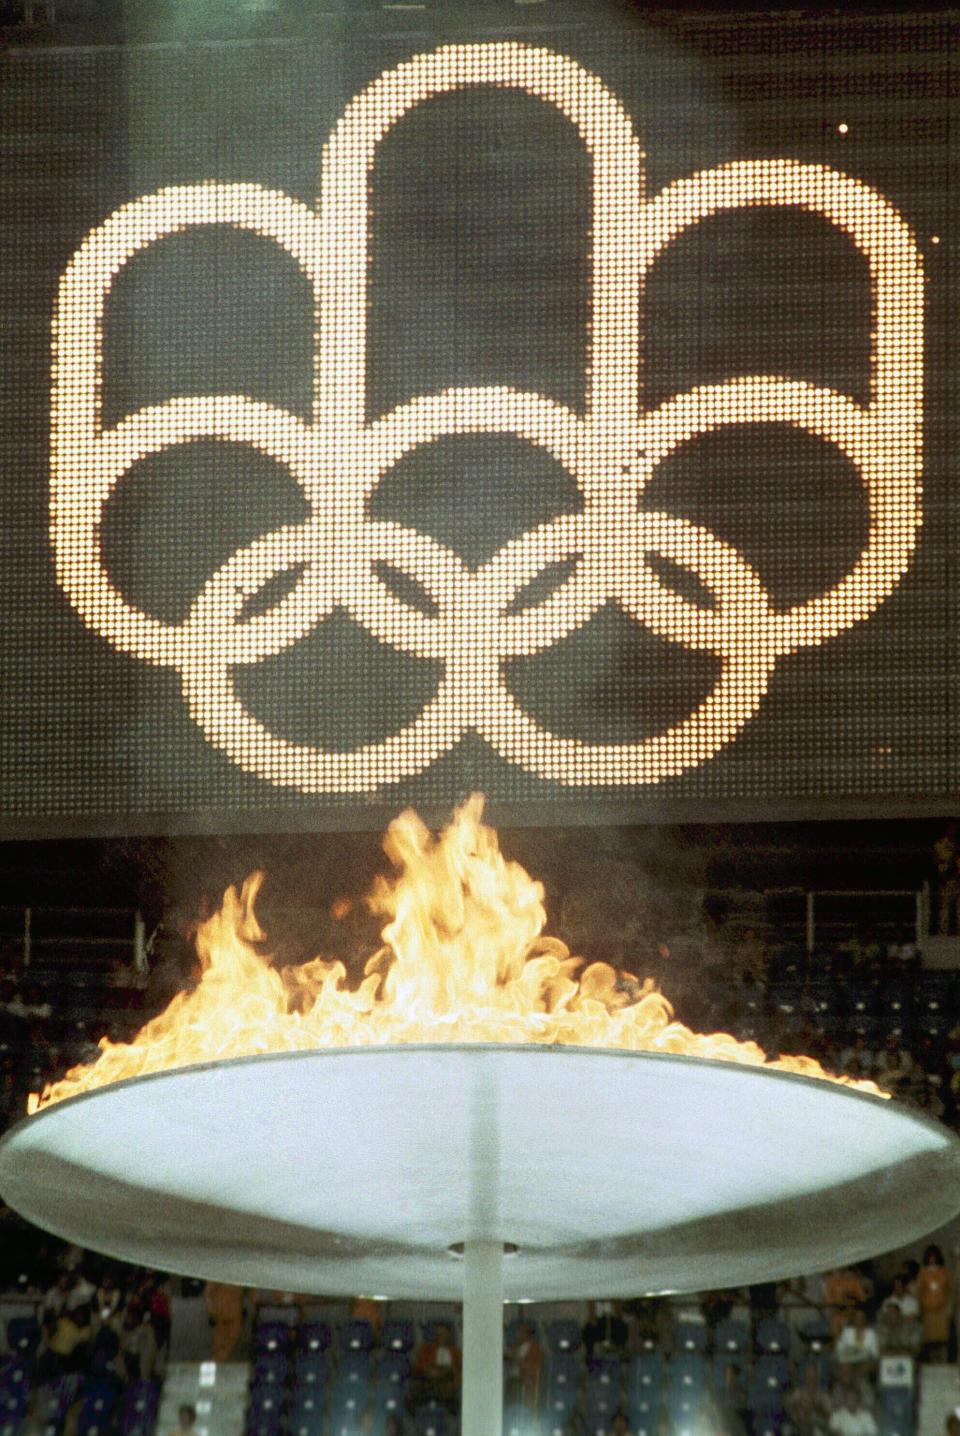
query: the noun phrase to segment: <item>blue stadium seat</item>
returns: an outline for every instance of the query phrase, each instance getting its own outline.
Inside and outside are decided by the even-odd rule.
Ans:
[[[299,1353],[308,1353],[315,1354],[327,1351],[331,1343],[331,1331],[327,1322],[310,1320],[302,1323],[297,1336],[297,1345]]]
[[[300,1354],[295,1369],[293,1387],[294,1392],[308,1388],[322,1388],[328,1385],[330,1378],[330,1362],[326,1351],[306,1351]]]
[[[565,1351],[549,1355],[546,1367],[546,1383],[548,1389],[562,1388],[575,1390],[579,1380],[581,1368],[578,1354],[573,1351]]]
[[[719,1396],[727,1389],[728,1371],[732,1367],[738,1383],[742,1386],[746,1383],[748,1368],[748,1355],[743,1352],[718,1351],[713,1360],[713,1389]]]
[[[328,1395],[327,1388],[311,1387],[295,1388],[290,1398],[288,1420],[291,1425],[295,1422],[310,1424],[315,1420],[317,1413],[324,1411]]]
[[[29,1399],[29,1391],[25,1388],[11,1388],[0,1393],[0,1421],[17,1420],[26,1413]]]
[[[707,1396],[702,1387],[680,1387],[669,1391],[667,1411],[669,1424],[675,1436],[678,1431],[694,1431],[700,1426],[707,1409]]]
[[[648,1396],[655,1392],[659,1396],[664,1383],[665,1371],[665,1362],[660,1352],[641,1352],[631,1360],[628,1377],[628,1385],[630,1393],[635,1395],[644,1394]]]
[[[384,1351],[399,1352],[411,1352],[415,1343],[415,1332],[412,1320],[403,1318],[394,1318],[385,1322],[381,1334],[381,1346]]]
[[[76,1400],[81,1384],[81,1377],[75,1373],[69,1373],[55,1378],[41,1387],[37,1398],[37,1416],[43,1436],[59,1436],[67,1413]]]
[[[558,1353],[577,1350],[581,1343],[581,1330],[578,1322],[572,1318],[557,1318],[546,1323],[545,1334],[548,1353]]]
[[[927,1019],[951,1015],[955,1008],[957,996],[957,980],[955,974],[949,971],[927,970],[918,975],[914,990],[914,1012],[918,1020],[923,1021]]]
[[[811,1365],[816,1368],[820,1387],[825,1391],[829,1390],[833,1375],[833,1367],[829,1350],[825,1348],[812,1350],[804,1356],[797,1364],[796,1385],[802,1385],[806,1368]]]
[[[373,1393],[372,1404],[375,1419],[375,1423],[390,1414],[402,1419],[405,1402],[405,1387],[392,1383],[385,1383],[376,1385]]]
[[[332,1390],[328,1410],[328,1420],[332,1435],[342,1426],[354,1425],[359,1428],[369,1402],[370,1394],[367,1386],[352,1382],[341,1385],[339,1381]]]
[[[158,1412],[160,1390],[158,1384],[147,1379],[131,1382],[123,1396],[122,1409],[119,1426],[120,1436],[152,1436]]]
[[[598,1386],[613,1387],[619,1389],[622,1377],[622,1359],[618,1353],[610,1352],[595,1352],[588,1364],[588,1382],[591,1387]]]
[[[367,1386],[371,1380],[372,1368],[370,1354],[365,1350],[352,1350],[342,1354],[338,1363],[336,1381],[337,1386]]]
[[[657,1436],[659,1429],[659,1414],[652,1415],[639,1409],[633,1405],[629,1405],[627,1410],[629,1429],[633,1436]]]
[[[791,1335],[790,1330],[786,1323],[776,1318],[765,1318],[758,1323],[755,1334],[756,1345],[759,1351],[764,1354],[789,1354],[791,1343]]]
[[[880,1391],[879,1428],[883,1436],[913,1436],[915,1425],[914,1395],[909,1387],[881,1387]]]
[[[703,1392],[707,1383],[707,1365],[705,1356],[698,1353],[683,1353],[673,1358],[668,1368],[668,1384],[671,1396],[677,1392]]]
[[[292,1343],[293,1331],[289,1323],[276,1320],[264,1320],[256,1325],[253,1334],[255,1351],[258,1358],[261,1353],[286,1353]]]
[[[428,1403],[416,1412],[413,1419],[413,1427],[415,1436],[452,1436],[453,1424],[445,1408],[435,1403]]]
[[[361,1318],[352,1318],[341,1323],[337,1330],[338,1343],[339,1349],[342,1354],[357,1352],[369,1352],[374,1344],[374,1333],[372,1325],[368,1320]]]
[[[529,1408],[520,1404],[515,1404],[504,1408],[502,1431],[504,1436],[540,1436],[540,1427],[537,1418]]]
[[[714,1332],[714,1353],[727,1353],[731,1354],[746,1353],[750,1350],[750,1330],[747,1322],[741,1319],[728,1317],[718,1323]]]
[[[631,1415],[631,1424],[636,1424],[636,1418],[643,1417],[643,1425],[656,1424],[663,1404],[663,1394],[661,1390],[656,1390],[650,1393],[628,1393],[628,1404]]]
[[[7,1343],[10,1353],[25,1358],[32,1358],[40,1342],[41,1332],[39,1323],[35,1317],[22,1316],[12,1318],[7,1325]]]
[[[674,1333],[674,1348],[676,1352],[703,1353],[707,1349],[709,1334],[705,1322],[686,1320],[681,1318],[677,1323]]]
[[[30,1389],[32,1361],[19,1353],[14,1353],[4,1358],[0,1366],[0,1391],[6,1392],[23,1388]]]
[[[251,1375],[251,1387],[261,1388],[269,1386],[286,1387],[290,1376],[290,1364],[286,1353],[278,1350],[261,1350],[257,1354]]]
[[[801,1340],[807,1348],[810,1355],[818,1357],[828,1353],[832,1346],[832,1333],[829,1325],[823,1318],[815,1317],[800,1327],[798,1333]]]
[[[326,1436],[326,1426],[325,1403],[322,1397],[317,1397],[313,1406],[306,1403],[291,1407],[285,1425],[286,1436]]]
[[[760,1410],[753,1412],[752,1425],[753,1436],[782,1436],[786,1418],[784,1411],[780,1409]]]
[[[754,1365],[751,1395],[758,1393],[772,1396],[775,1392],[783,1393],[790,1387],[792,1380],[792,1368],[789,1360],[785,1355],[769,1353],[759,1356]]]
[[[411,1357],[407,1351],[385,1351],[381,1357],[376,1373],[376,1381],[378,1386],[387,1385],[395,1387],[405,1385],[411,1375],[412,1367]]]
[[[350,1412],[346,1412],[331,1418],[328,1427],[329,1436],[367,1436],[368,1428],[364,1417]]]
[[[99,1376],[88,1380],[81,1391],[81,1408],[77,1430],[79,1436],[105,1436],[112,1428],[114,1413],[118,1403],[120,1385],[118,1377],[111,1379],[105,1376]]]

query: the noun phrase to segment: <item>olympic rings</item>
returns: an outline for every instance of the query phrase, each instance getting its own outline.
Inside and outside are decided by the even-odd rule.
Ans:
[[[785,159],[735,162],[681,181],[645,202],[641,151],[627,115],[601,82],[569,58],[518,44],[449,45],[387,71],[350,103],[325,148],[318,210],[256,185],[208,183],[165,189],[124,206],[88,235],[62,277],[54,326],[51,533],[58,582],[83,621],[121,652],[179,671],[189,712],[208,740],[240,767],[271,784],[311,793],[361,793],[421,772],[473,728],[507,761],[560,784],[616,786],[656,783],[702,763],[735,738],[762,702],[778,659],[804,646],[821,644],[869,616],[899,583],[911,561],[920,524],[923,275],[913,238],[899,214],[870,187],[834,171]],[[380,140],[406,112],[438,94],[473,85],[520,89],[556,107],[576,128],[592,162],[591,320],[583,417],[539,394],[488,385],[420,396],[372,423],[364,422],[368,179]],[[640,413],[640,302],[645,276],[666,245],[708,215],[749,206],[802,207],[843,232],[867,262],[873,298],[870,400],[865,407],[834,391],[774,375],[747,375],[676,396],[651,413]],[[103,428],[99,381],[104,307],[115,277],[136,254],[169,234],[204,225],[246,228],[290,254],[312,285],[318,340],[312,422],[237,394],[181,397],[127,416],[110,431]],[[860,474],[869,510],[869,540],[857,563],[832,589],[784,612],[774,612],[759,577],[733,548],[678,516],[640,510],[639,498],[659,463],[688,440],[730,424],[787,424],[836,447]],[[104,510],[120,479],[142,458],[202,437],[256,448],[295,477],[311,513],[237,551],[208,579],[182,624],[164,623],[127,602],[101,560],[99,532]],[[562,642],[609,602],[662,639],[720,659],[717,685],[687,719],[663,733],[631,743],[593,744],[552,734],[524,713],[506,687],[502,666]],[[414,721],[383,741],[339,753],[281,740],[249,713],[237,695],[232,670],[278,654],[304,637],[340,608],[382,645],[444,665],[437,692]],[[575,480],[583,507],[512,538],[474,572],[448,547],[403,525],[370,519],[365,505],[385,476],[404,456],[449,435],[504,434],[543,450]],[[654,553],[691,572],[711,594],[711,606],[697,607],[664,583],[646,559]],[[271,580],[294,569],[297,579],[271,609],[248,616],[247,605]],[[422,608],[404,601],[377,572],[384,564],[413,582],[430,602]],[[525,588],[555,563],[567,574],[541,602],[522,604]]]

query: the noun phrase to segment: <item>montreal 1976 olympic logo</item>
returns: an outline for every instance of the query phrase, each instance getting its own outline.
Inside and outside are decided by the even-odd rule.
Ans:
[[[62,277],[54,323],[51,536],[58,583],[85,624],[124,654],[178,671],[188,710],[211,744],[264,782],[308,793],[363,793],[421,772],[472,728],[507,762],[550,781],[577,786],[655,784],[703,763],[737,736],[758,709],[780,657],[827,641],[874,612],[907,572],[920,526],[923,276],[915,241],[899,213],[868,185],[825,167],[781,158],[733,162],[684,178],[646,199],[641,151],[629,117],[597,77],[561,54],[515,43],[448,45],[386,71],[350,102],[324,148],[318,208],[254,184],[203,183],[166,188],[122,206],[87,236]],[[372,422],[364,421],[368,180],[380,140],[412,107],[468,85],[519,89],[557,108],[578,132],[592,165],[590,324],[582,417],[544,395],[503,386],[456,388],[417,397]],[[799,206],[842,232],[868,264],[872,298],[869,402],[865,406],[834,390],[774,374],[750,374],[678,394],[648,413],[639,407],[640,317],[645,276],[665,245],[709,215],[746,206]],[[311,423],[245,395],[180,396],[102,426],[100,379],[103,307],[120,268],[163,237],[195,226],[231,226],[252,232],[291,255],[313,288],[317,342]],[[775,611],[758,575],[732,545],[669,512],[640,511],[637,500],[660,461],[689,440],[725,425],[787,424],[834,446],[857,468],[869,512],[868,540],[854,565],[832,588],[787,610]],[[202,437],[250,446],[290,471],[310,507],[305,521],[280,527],[237,551],[206,581],[182,624],[165,623],[127,602],[104,565],[100,543],[101,516],[117,483],[141,459]],[[561,643],[611,600],[632,620],[671,643],[719,658],[719,680],[697,708],[673,728],[635,742],[596,744],[552,733],[524,712],[504,682],[503,663]],[[339,607],[391,649],[442,662],[438,687],[416,719],[381,741],[343,752],[292,742],[271,733],[240,703],[233,672],[293,646]],[[583,506],[515,536],[475,571],[430,535],[367,515],[369,496],[402,456],[445,435],[506,434],[546,451],[575,479]],[[661,582],[647,556],[657,554],[696,575],[712,599],[700,607]],[[566,576],[543,601],[523,607],[513,601],[547,566],[566,561]],[[382,564],[412,579],[431,599],[429,613],[405,603],[378,575]],[[271,608],[245,616],[251,597],[296,567],[298,579]]]

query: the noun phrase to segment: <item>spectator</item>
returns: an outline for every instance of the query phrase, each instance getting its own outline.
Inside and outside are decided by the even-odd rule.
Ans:
[[[845,1388],[842,1404],[830,1416],[829,1429],[833,1436],[878,1436],[878,1427],[873,1413],[863,1401],[856,1388],[852,1386]]]
[[[545,1357],[543,1349],[537,1341],[533,1325],[524,1321],[518,1321],[516,1328],[516,1334],[507,1356],[506,1390],[505,1399],[511,1402],[519,1402],[534,1410],[539,1408],[542,1375]]]
[[[945,1264],[941,1249],[935,1244],[929,1244],[924,1254],[923,1264],[916,1278],[916,1295],[919,1305],[924,1338],[920,1356],[925,1360],[943,1362],[947,1361],[947,1354],[952,1304],[952,1281]]]
[[[609,1436],[631,1436],[626,1415],[622,1412],[618,1412],[613,1415],[609,1433]]]
[[[910,1276],[906,1269],[897,1273],[893,1279],[892,1291],[885,1304],[890,1303],[896,1304],[900,1309],[903,1316],[907,1321],[920,1319],[920,1308],[916,1296],[910,1286]]]
[[[900,1036],[897,1032],[889,1032],[885,1039],[884,1046],[879,1055],[875,1070],[875,1079],[880,1086],[894,1092],[911,1078],[914,1068],[913,1058],[903,1045]]]
[[[881,1307],[877,1333],[880,1356],[904,1355],[916,1358],[919,1354],[923,1340],[923,1332],[918,1319],[913,1317],[908,1319],[904,1317],[902,1308],[891,1296]]]
[[[126,1381],[148,1380],[158,1376],[162,1370],[164,1350],[159,1344],[151,1312],[136,1299],[131,1299],[125,1308],[118,1332],[120,1345],[118,1365]]]
[[[590,1304],[588,1321],[583,1328],[583,1339],[588,1361],[593,1355],[595,1347],[605,1351],[625,1352],[629,1342],[629,1329],[622,1310],[622,1302],[598,1301]]]
[[[879,1360],[879,1348],[876,1330],[868,1325],[864,1310],[857,1306],[850,1313],[835,1342],[834,1359],[838,1365],[855,1366],[861,1371],[873,1376]]]
[[[942,937],[951,932],[960,933],[960,842],[958,842],[956,820],[951,820],[946,830],[934,844],[933,849],[939,905],[938,932]]]
[[[243,1330],[243,1290],[236,1286],[221,1282],[207,1281],[204,1296],[205,1307],[212,1332],[212,1359],[216,1362],[228,1361],[236,1348]]]
[[[859,1078],[872,1078],[877,1065],[878,1054],[868,1048],[865,1037],[857,1032],[852,1042],[842,1049],[840,1056],[841,1071],[847,1075]]]
[[[810,1360],[804,1368],[800,1385],[792,1390],[786,1398],[785,1409],[793,1436],[827,1436],[832,1412],[830,1398],[821,1386],[819,1369],[816,1362]]]
[[[856,1306],[866,1303],[872,1294],[872,1287],[860,1273],[849,1267],[845,1267],[832,1270],[826,1280],[824,1290],[829,1322],[832,1332],[835,1338],[847,1323],[851,1313]]]
[[[453,1345],[451,1329],[447,1323],[437,1322],[433,1341],[422,1343],[416,1354],[408,1398],[409,1409],[413,1410],[430,1401],[436,1401],[452,1412],[456,1411],[460,1388],[462,1357],[461,1349]]]
[[[194,1427],[196,1419],[196,1409],[192,1404],[185,1403],[178,1406],[178,1426],[169,1436],[194,1436]]]
[[[118,1326],[122,1316],[123,1294],[110,1274],[106,1272],[101,1279],[95,1298],[96,1308],[99,1312],[100,1320],[103,1324],[114,1324]]]
[[[837,1368],[836,1376],[830,1395],[832,1411],[836,1412],[846,1404],[848,1393],[852,1390],[856,1393],[858,1402],[873,1412],[876,1404],[874,1388],[864,1371],[850,1365],[842,1365]]]

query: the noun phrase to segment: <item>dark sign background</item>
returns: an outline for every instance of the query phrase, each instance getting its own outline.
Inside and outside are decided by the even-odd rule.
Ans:
[[[380,73],[434,42],[340,37],[334,42],[5,53],[0,58],[0,553],[0,831],[13,834],[375,825],[405,803],[444,809],[475,788],[488,793],[491,814],[527,821],[946,811],[959,793],[956,467],[958,411],[949,329],[959,311],[947,267],[957,230],[957,38],[951,17],[806,20],[783,17],[745,29],[699,19],[682,32],[589,27],[514,35],[577,59],[619,97],[643,142],[648,195],[676,178],[730,160],[781,156],[835,167],[874,186],[909,222],[927,280],[924,517],[917,554],[897,589],[873,615],[827,644],[781,659],[757,715],[712,759],[655,786],[601,790],[547,783],[500,758],[472,733],[418,775],[365,795],[308,796],[247,774],[209,744],[189,715],[176,674],[122,655],[83,625],[56,584],[48,531],[50,330],[58,279],[86,234],[122,204],[171,184],[252,181],[315,204],[322,146],[348,101]],[[471,88],[417,107],[383,141],[371,182],[367,417],[455,385],[514,385],[583,411],[590,210],[590,162],[571,125],[549,106],[518,92]],[[866,266],[854,247],[822,221],[788,209],[715,216],[683,234],[654,266],[643,303],[643,396],[647,408],[693,386],[755,372],[808,380],[866,403],[871,312]],[[309,288],[290,257],[249,233],[207,228],[169,237],[129,262],[112,287],[104,322],[104,425],[178,394],[241,393],[309,418],[313,337]],[[708,528],[754,566],[778,608],[817,594],[849,570],[867,540],[867,510],[858,475],[832,448],[803,433],[769,424],[725,429],[687,444],[661,465],[641,501]],[[169,623],[182,621],[204,581],[239,547],[305,514],[304,498],[289,475],[245,447],[202,440],[139,462],[108,501],[101,535],[104,564],[127,600]],[[631,742],[682,721],[715,684],[720,660],[655,638],[608,604],[569,639],[503,668],[518,703],[552,732],[594,743]],[[345,749],[380,740],[415,717],[437,688],[441,664],[396,653],[338,612],[283,654],[235,673],[238,695],[270,731],[291,741]],[[580,504],[573,479],[546,454],[510,437],[478,434],[440,440],[403,458],[374,491],[368,512],[432,534],[474,568],[514,536]]]

